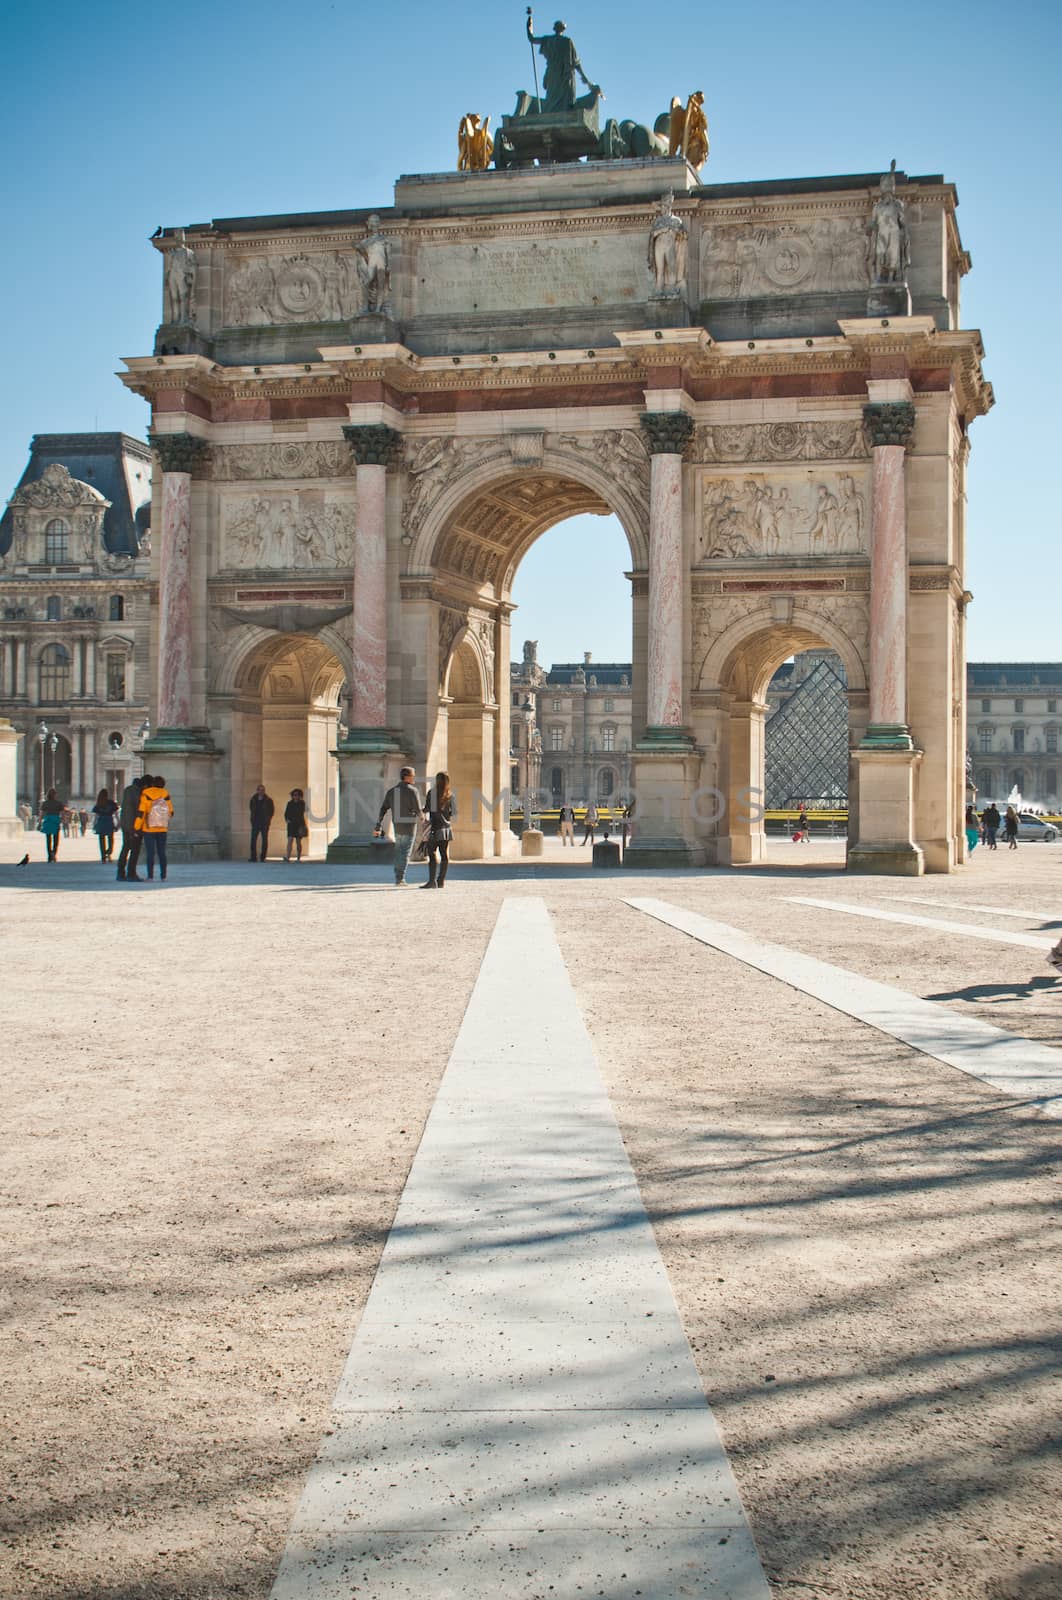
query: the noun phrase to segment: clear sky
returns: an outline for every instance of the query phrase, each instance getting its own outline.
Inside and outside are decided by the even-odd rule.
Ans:
[[[497,119],[532,80],[522,5],[470,0],[456,6],[397,0],[389,4],[216,0],[31,4],[18,0],[6,12],[0,188],[7,244],[0,257],[6,364],[0,404],[0,490],[6,499],[23,470],[32,433],[120,429],[143,436],[148,410],[113,377],[121,357],[149,353],[161,308],[161,262],[146,241],[155,228],[225,216],[389,204],[396,175],[453,168],[459,115],[474,108]],[[1054,0],[1010,4],[896,0],[887,5],[676,0],[665,6],[580,3],[562,11],[589,76],[604,87],[608,114],[651,122],[673,95],[704,89],[712,143],[706,183],[882,170],[893,156],[907,173],[941,173],[959,186],[959,224],[974,267],[963,288],[963,323],[982,328],[997,408],[974,426],[970,482],[970,658],[1061,659],[1057,375],[1062,360],[1060,188],[1062,7]],[[514,635],[540,638],[542,659],[629,656],[625,541],[613,523],[589,519],[544,537],[521,570]],[[548,31],[557,13],[536,10],[536,27]]]

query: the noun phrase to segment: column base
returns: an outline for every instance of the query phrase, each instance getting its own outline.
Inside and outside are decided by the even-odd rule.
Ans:
[[[869,724],[858,748],[862,750],[886,750],[913,751],[915,747],[909,728],[904,724]]]
[[[925,869],[924,853],[913,837],[915,772],[922,758],[922,751],[898,746],[868,745],[865,741],[852,753],[859,770],[859,806],[856,831],[847,851],[847,868],[851,873],[908,876],[921,876]]]
[[[655,753],[672,752],[691,753],[694,749],[694,742],[692,734],[688,728],[680,726],[648,726],[642,738],[635,747],[637,752]]]
[[[705,846],[696,833],[696,789],[700,768],[700,757],[687,730],[679,728],[650,729],[635,750],[632,765],[632,783],[635,799],[632,840],[624,852],[624,867],[659,870],[704,865],[706,857]]]
[[[394,731],[382,728],[351,728],[334,752],[339,766],[340,792],[340,831],[328,846],[326,859],[331,863],[391,865],[393,846],[390,840],[375,838],[373,832],[386,790],[398,781],[400,769],[408,759]]]
[[[220,860],[221,852],[215,817],[215,764],[222,754],[215,746],[209,728],[159,728],[143,745],[145,772],[158,771],[164,778],[174,806],[174,815],[168,836],[167,847],[170,860],[180,863]]]

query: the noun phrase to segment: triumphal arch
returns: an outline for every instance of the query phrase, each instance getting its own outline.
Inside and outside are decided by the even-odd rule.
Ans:
[[[155,472],[156,702],[146,762],[164,773],[178,804],[175,845],[194,855],[242,854],[248,796],[261,777],[276,795],[308,788],[316,840],[335,860],[365,859],[382,789],[402,762],[452,772],[461,806],[456,850],[471,858],[500,852],[507,842],[511,585],[522,557],[542,531],[577,512],[614,513],[628,539],[633,613],[635,864],[740,863],[761,859],[765,694],[773,670],[796,650],[826,645],[845,663],[850,703],[850,869],[894,873],[949,870],[963,858],[965,485],[970,423],[991,405],[978,332],[961,328],[958,286],[970,263],[956,230],[956,190],[941,177],[895,172],[713,186],[679,140],[624,123],[600,129],[594,85],[581,101],[547,111],[525,94],[486,168],[481,123],[463,122],[462,171],[399,178],[387,209],[225,219],[160,233],[165,311],[153,355],[127,360],[124,382],[151,402]]]

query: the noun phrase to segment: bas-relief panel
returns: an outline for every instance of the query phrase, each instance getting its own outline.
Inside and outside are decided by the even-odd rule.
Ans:
[[[334,495],[320,489],[302,490],[294,489],[225,496],[220,503],[220,568],[239,570],[348,567],[352,564],[355,523],[355,497]]]
[[[214,445],[213,450],[213,476],[216,481],[255,480],[274,478],[301,478],[354,477],[356,467],[349,447],[342,441],[308,441],[290,440],[257,444]]]
[[[435,315],[518,311],[547,307],[587,307],[644,298],[647,283],[644,236],[578,236],[561,239],[544,238],[424,245],[418,253],[415,277],[418,315]]]
[[[295,323],[341,321],[363,313],[367,305],[365,271],[361,256],[355,251],[336,251],[286,257],[262,255],[230,258],[225,263],[224,320],[226,326],[269,326]]]
[[[807,225],[754,226],[746,224],[720,225],[704,229],[701,240],[701,299],[730,299],[796,293],[859,290],[869,286],[865,224],[861,218],[835,218],[817,220]]]
[[[753,471],[734,478],[702,473],[696,560],[700,563],[717,559],[850,555],[865,553],[868,547],[868,517],[867,488],[864,474],[775,470],[768,474]]]

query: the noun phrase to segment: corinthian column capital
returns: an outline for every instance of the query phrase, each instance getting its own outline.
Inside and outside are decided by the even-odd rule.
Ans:
[[[651,455],[662,454],[683,455],[691,439],[695,426],[692,418],[681,412],[645,412],[639,419],[645,434],[647,446]]]
[[[910,401],[867,403],[863,409],[863,424],[871,446],[901,445],[906,449],[910,443],[916,420],[915,406]]]
[[[374,465],[387,466],[391,464],[402,436],[394,429],[386,425],[347,425],[343,427],[343,433],[357,466]]]
[[[190,434],[161,434],[149,433],[148,442],[157,455],[163,473],[178,472],[191,474],[204,463],[209,450],[208,441]]]

